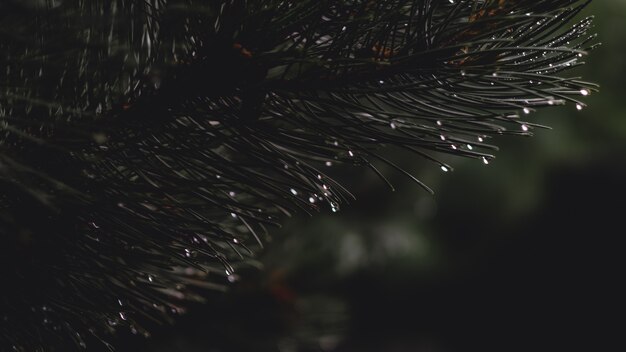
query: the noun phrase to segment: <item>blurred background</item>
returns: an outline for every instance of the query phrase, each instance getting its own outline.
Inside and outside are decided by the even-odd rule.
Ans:
[[[274,231],[273,242],[259,260],[239,269],[240,279],[229,294],[209,293],[209,303],[192,309],[173,327],[159,327],[151,340],[122,336],[124,351],[212,352],[257,351],[295,352],[308,351],[432,351],[515,350],[586,351],[616,350],[613,339],[622,335],[619,287],[624,278],[623,259],[618,241],[626,232],[623,225],[626,202],[626,8],[625,0],[596,0],[583,14],[596,16],[596,29],[603,45],[587,59],[588,64],[572,73],[601,84],[601,91],[587,98],[588,108],[578,112],[574,106],[549,108],[532,115],[531,121],[551,126],[554,130],[537,130],[533,139],[511,136],[494,140],[502,149],[489,166],[474,160],[450,159],[454,172],[443,173],[437,166],[411,156],[400,156],[403,165],[436,191],[433,197],[397,173],[387,172],[398,190],[392,192],[374,175],[356,169],[336,170],[336,177],[347,182],[358,199],[338,213],[324,212],[313,217],[297,213],[282,229]]]

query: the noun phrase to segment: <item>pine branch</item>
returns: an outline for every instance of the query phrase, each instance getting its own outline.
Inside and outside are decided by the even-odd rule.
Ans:
[[[268,240],[267,226],[279,226],[281,217],[296,212],[312,213],[327,208],[335,211],[353,195],[323,171],[331,164],[355,164],[371,168],[386,181],[373,162],[386,163],[429,190],[427,186],[382,155],[381,147],[401,148],[432,161],[446,172],[452,168],[437,158],[442,152],[489,162],[496,147],[484,142],[496,134],[530,135],[535,125],[521,118],[538,108],[571,103],[583,109],[582,97],[598,89],[596,85],[563,75],[594,47],[590,18],[568,25],[590,1],[471,0],[217,1],[200,4],[190,0],[46,1],[0,2],[0,208],[0,229],[5,243],[0,250],[0,268],[11,285],[3,290],[0,346],[19,350],[52,350],[70,340],[83,347],[86,339],[103,340],[121,326],[147,335],[146,321],[166,321],[183,310],[201,279],[209,289],[224,289],[236,276],[236,264],[251,256]]]

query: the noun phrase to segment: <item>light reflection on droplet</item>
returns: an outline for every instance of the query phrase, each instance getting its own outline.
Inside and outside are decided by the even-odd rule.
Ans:
[[[447,167],[442,165],[441,168],[442,171],[444,172],[448,172],[449,170]]]
[[[576,103],[576,109],[579,111],[583,110],[583,106],[582,105],[578,103],[577,105]]]
[[[489,160],[485,157],[483,157],[482,160],[485,165],[488,165],[489,164]]]
[[[521,127],[522,131],[527,132],[529,131],[529,127],[526,125],[525,124],[521,125]]]
[[[580,89],[580,93],[584,96],[588,96],[590,93],[590,91],[586,89],[582,89],[581,91]]]
[[[295,189],[291,188],[290,191],[293,195],[298,195],[298,193]]]

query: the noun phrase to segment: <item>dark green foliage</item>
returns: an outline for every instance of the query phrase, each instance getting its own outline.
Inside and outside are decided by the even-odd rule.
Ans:
[[[588,2],[573,0],[475,0],[301,1],[84,0],[0,2],[0,259],[5,285],[0,296],[0,349],[68,351],[68,340],[84,347],[86,339],[100,340],[121,326],[146,335],[146,321],[165,321],[184,308],[184,301],[198,298],[197,287],[223,289],[228,280],[236,280],[235,263],[253,254],[267,239],[266,225],[278,225],[280,217],[295,211],[313,212],[326,208],[337,211],[352,195],[324,172],[332,162],[367,166],[380,175],[373,163],[385,163],[402,170],[378,152],[383,145],[409,150],[436,163],[445,171],[452,169],[428,153],[447,153],[490,161],[494,147],[484,143],[493,134],[529,134],[534,125],[519,119],[534,109],[569,102],[584,106],[578,97],[591,93],[596,86],[560,74],[577,65],[588,50],[590,18],[570,27],[569,23]]]

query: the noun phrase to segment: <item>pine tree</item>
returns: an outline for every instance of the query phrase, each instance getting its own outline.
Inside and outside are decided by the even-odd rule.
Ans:
[[[20,351],[64,351],[85,348],[87,340],[105,342],[118,328],[148,335],[148,321],[168,321],[185,309],[185,302],[203,299],[192,287],[222,289],[237,278],[236,265],[253,254],[269,240],[268,227],[280,225],[281,218],[295,212],[336,211],[353,196],[327,173],[328,166],[347,164],[368,168],[387,181],[376,165],[388,165],[430,191],[429,187],[384,156],[382,147],[410,151],[448,172],[453,168],[436,157],[443,153],[472,158],[488,164],[496,147],[487,142],[497,134],[530,135],[537,126],[522,119],[538,108],[569,103],[581,110],[585,105],[580,99],[598,89],[595,85],[566,75],[593,48],[590,17],[571,26],[572,21],[590,1],[568,0],[343,0],[331,1],[219,0],[206,2],[189,0],[15,0],[0,2],[0,231],[0,268],[5,283],[0,294],[0,349]]]

